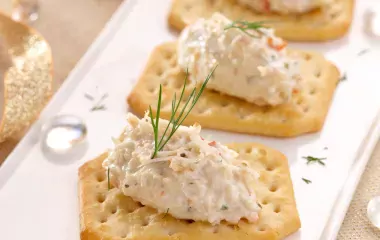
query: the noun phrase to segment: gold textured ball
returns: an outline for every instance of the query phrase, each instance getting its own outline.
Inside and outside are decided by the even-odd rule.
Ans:
[[[38,116],[41,111],[49,100],[53,93],[52,60],[52,55],[50,47],[43,37],[34,30],[24,24],[16,22],[7,16],[0,13],[0,76],[3,80],[0,86],[0,143],[31,124]]]

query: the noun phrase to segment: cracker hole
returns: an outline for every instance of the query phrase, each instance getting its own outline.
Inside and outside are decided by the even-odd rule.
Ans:
[[[165,52],[163,55],[163,56],[165,59],[170,60],[172,57],[172,53],[170,52]]]
[[[250,117],[252,115],[250,113],[239,111],[239,115],[240,119],[244,120]]]
[[[162,86],[165,87],[169,85],[167,84],[169,84],[167,80],[163,80],[165,81],[162,81]]]
[[[276,213],[280,213],[281,211],[281,210],[280,206],[276,206],[273,211]]]
[[[158,76],[162,76],[164,72],[163,69],[159,68],[156,70],[157,77]]]
[[[176,81],[173,81],[172,87],[176,89],[181,89],[183,86],[184,82],[183,82],[179,80],[174,80]]]
[[[252,153],[252,148],[247,148],[243,151],[245,151],[245,153]]]
[[[148,219],[144,219],[144,220],[141,225],[141,226],[145,227],[149,225],[149,220]]]
[[[102,224],[107,222],[107,217],[103,217],[99,220],[100,224],[101,222]]]
[[[148,89],[149,92],[153,94],[155,92],[156,88],[155,86],[149,86]]]
[[[316,93],[316,89],[315,88],[311,88],[313,89],[310,89],[309,93],[310,95],[314,95]]]
[[[331,19],[333,20],[337,18],[340,14],[340,12],[334,12],[336,13],[331,13],[330,16]]]
[[[272,185],[271,187],[270,185],[269,191],[274,192],[275,192],[279,189],[278,188],[276,185]]]
[[[321,76],[321,71],[319,70],[315,70],[314,75],[316,78],[322,77]]]
[[[266,171],[272,171],[276,168],[273,166],[267,166],[266,169]]]
[[[201,115],[206,113],[208,109],[207,106],[207,104],[205,103],[203,104],[198,105],[198,107],[196,107],[195,111],[199,114]]]
[[[186,11],[187,9],[187,11],[191,10],[192,6],[188,4],[187,3],[184,7]]]
[[[105,174],[103,173],[99,173],[98,175],[97,173],[96,180],[99,182],[103,182],[105,179]]]
[[[265,232],[266,231],[266,227],[264,226],[260,226],[256,229],[260,232]]]
[[[265,106],[261,108],[263,114],[264,114],[270,111],[271,109],[271,107]]]
[[[229,106],[229,102],[225,101],[221,101],[220,104],[220,106],[224,108]]]
[[[176,57],[174,57],[170,59],[169,62],[170,67],[174,68],[177,64],[177,60]]]
[[[239,227],[237,225],[227,224],[227,227],[233,230],[238,230]]]
[[[100,203],[103,203],[105,200],[106,199],[104,195],[103,194],[99,194],[97,197],[97,201]]]
[[[309,54],[305,54],[304,57],[305,60],[308,61],[311,59],[311,55]]]
[[[267,205],[269,203],[267,199],[263,199],[261,202],[262,205]]]
[[[303,102],[303,98],[302,100],[301,98],[297,100],[296,103],[297,105],[301,105]]]
[[[191,224],[195,222],[196,221],[189,219],[191,220],[186,220],[184,221],[188,224]]]
[[[304,106],[303,108],[303,112],[306,113],[309,111],[309,107],[308,106]]]
[[[112,213],[110,214],[115,214],[117,211],[117,207],[113,207],[110,212]]]
[[[261,156],[266,156],[267,155],[267,151],[263,149],[259,149],[258,151]]]

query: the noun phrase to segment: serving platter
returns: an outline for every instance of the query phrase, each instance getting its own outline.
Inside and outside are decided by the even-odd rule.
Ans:
[[[148,0],[128,0],[122,4],[102,33],[97,39],[43,112],[41,116],[0,169],[0,225],[4,226],[0,232],[0,239],[79,239],[79,217],[77,185],[78,179],[77,175],[79,166],[98,155],[112,145],[111,137],[119,134],[125,123],[125,115],[128,110],[126,98],[145,66],[151,52],[155,46],[166,41],[172,41],[178,36],[167,27],[167,17],[171,0],[152,1]],[[301,230],[286,239],[293,240],[335,239],[353,193],[380,133],[380,124],[377,118],[380,105],[379,82],[376,75],[379,46],[363,33],[363,14],[375,1],[357,1],[355,9],[355,19],[350,33],[343,39],[327,43],[301,44],[289,44],[294,47],[321,51],[339,67],[346,79],[339,83],[324,127],[321,132],[293,138],[281,139],[229,133],[205,129],[203,134],[222,142],[259,142],[282,151],[288,158],[299,212],[302,224]],[[50,118],[58,114],[74,114],[84,119],[88,128],[88,147],[84,155],[78,158],[56,159],[47,157],[42,150],[40,142],[41,126]],[[105,111],[88,111],[93,104],[84,97],[85,93],[93,93],[99,91],[110,95],[104,102],[107,108]],[[303,157],[308,155],[322,157],[326,157],[326,165],[307,165]],[[312,183],[307,185],[301,178],[311,179]],[[370,49],[362,54],[364,49]]]

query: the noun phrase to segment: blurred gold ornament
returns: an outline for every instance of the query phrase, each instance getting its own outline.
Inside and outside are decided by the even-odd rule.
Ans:
[[[21,23],[13,21],[10,17],[0,13],[0,78],[3,78],[3,82],[0,86],[0,143],[31,124],[35,120],[50,98],[53,92],[52,63],[52,56],[50,48],[48,44],[42,36],[29,27]]]

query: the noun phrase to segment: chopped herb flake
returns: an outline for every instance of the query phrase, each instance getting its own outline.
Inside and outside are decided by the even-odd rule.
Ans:
[[[344,74],[340,77],[339,82],[347,80],[347,74],[346,73],[342,73]]]
[[[307,160],[307,164],[313,163],[317,163],[324,166],[326,164],[322,161],[327,159],[325,158],[320,158],[309,156],[305,156],[307,157],[302,157]]]
[[[106,110],[106,109],[105,105],[97,105],[93,106],[90,110],[91,111],[95,111]]]
[[[169,211],[169,209],[168,207],[163,217],[164,218],[165,218]]]
[[[221,208],[221,210],[228,210],[228,206],[226,205],[222,205]]]
[[[313,183],[312,182],[312,181],[308,179],[304,178],[302,178],[303,181],[307,184]]]

